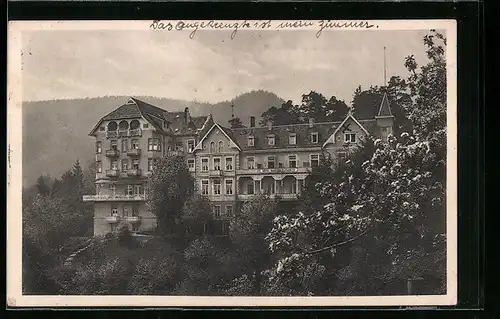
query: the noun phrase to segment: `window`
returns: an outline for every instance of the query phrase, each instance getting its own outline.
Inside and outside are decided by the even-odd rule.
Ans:
[[[342,162],[346,157],[346,152],[342,151],[338,151],[340,152],[337,152],[337,158],[339,162]]]
[[[193,139],[187,141],[187,145],[188,153],[192,153],[194,150],[195,145],[193,144],[195,144],[195,140],[191,140]]]
[[[220,218],[221,216],[221,206],[219,205],[215,205],[214,208],[214,217],[216,218]]]
[[[225,170],[231,171],[232,169],[233,171],[233,158],[231,157],[226,157],[225,160]]]
[[[297,184],[296,182],[292,182],[291,185],[291,192],[292,194],[296,194],[297,192]]]
[[[232,205],[226,205],[226,215],[227,217],[231,217],[233,214],[233,209]]]
[[[289,155],[288,158],[288,163],[290,168],[296,168],[297,166],[297,156],[295,155]]]
[[[114,204],[111,208],[111,215],[117,217],[118,215],[118,207],[115,205]]]
[[[98,141],[97,143],[96,141],[96,153],[98,154],[102,153],[102,142]]]
[[[221,159],[219,158],[214,158],[213,161],[213,169],[216,170],[221,170]]]
[[[221,183],[220,179],[216,179],[214,180],[213,181],[213,194],[216,195],[221,195]]]
[[[267,156],[267,168],[273,169],[274,167],[275,169],[275,156]]]
[[[221,153],[223,152],[223,145],[224,145],[223,141],[219,141],[218,144],[218,152]]]
[[[117,160],[113,160],[112,159],[111,164],[110,166],[111,170],[115,171],[118,170],[118,162]]]
[[[139,206],[136,204],[135,203],[132,207],[132,216],[138,216],[139,214]]]
[[[215,142],[211,142],[210,145],[210,153],[215,153]]]
[[[254,158],[252,155],[251,157],[247,157],[246,160],[247,165],[247,169],[255,169],[255,165]]]
[[[141,195],[142,187],[142,185],[134,185],[134,195]]]
[[[310,161],[311,167],[315,167],[319,166],[319,155],[317,154],[311,154],[310,157]]]
[[[111,140],[110,143],[111,149],[114,150],[118,150],[117,140]]]
[[[311,132],[311,143],[318,143],[318,134],[317,132],[313,132],[312,134]]]
[[[132,142],[132,147],[133,149],[137,149],[141,148],[139,146],[139,140],[137,139],[133,139]]]
[[[148,151],[159,151],[161,150],[161,146],[160,142],[158,138],[152,138],[148,139]]]
[[[228,195],[232,195],[233,193],[233,181],[232,179],[229,179],[225,180],[225,194]]]
[[[116,185],[114,184],[109,184],[109,190],[112,195],[115,195],[116,191]]]
[[[296,135],[295,133],[291,133],[289,136],[289,144],[292,145],[296,145]]]
[[[143,128],[145,129],[149,128],[149,124],[145,123],[144,125],[143,123]]]
[[[182,141],[178,141],[177,143],[176,141],[176,151],[180,151],[181,153],[183,150],[183,145]]]
[[[100,161],[96,161],[96,169],[97,173],[102,173],[102,162]]]
[[[201,170],[204,171],[208,171],[209,169],[208,158],[201,158]]]
[[[133,185],[127,185],[126,190],[126,195],[131,196],[133,195],[133,190],[134,192]]]
[[[128,150],[128,141],[127,139],[123,139],[122,142],[122,152],[127,152]]]
[[[123,159],[125,160],[122,160],[122,171],[127,171],[128,169],[128,164],[129,164],[127,159]]]
[[[253,195],[254,193],[254,187],[253,180],[251,183],[247,184],[247,194]]]
[[[274,146],[275,144],[275,136],[273,135],[269,135],[268,138],[268,145],[270,146]]]
[[[201,194],[204,195],[209,195],[209,181],[207,180],[202,180],[201,183]]]
[[[153,160],[152,158],[148,158],[148,171],[153,171]]]
[[[253,147],[254,145],[254,138],[253,136],[249,136],[247,139],[247,142],[248,146]]]
[[[139,169],[139,159],[133,159],[132,162],[132,169]]]
[[[354,133],[345,133],[344,136],[344,141],[347,143],[355,143],[356,141],[356,134]]]
[[[187,160],[188,169],[190,170],[194,170],[195,168],[195,159],[193,158]]]

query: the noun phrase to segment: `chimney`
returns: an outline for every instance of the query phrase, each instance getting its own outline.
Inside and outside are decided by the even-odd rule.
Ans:
[[[255,126],[255,118],[256,117],[252,116],[250,118],[250,128],[254,128]]]
[[[313,118],[309,118],[309,127],[312,128],[314,123],[314,119]]]
[[[267,121],[268,130],[272,130],[272,121]]]
[[[185,107],[184,112],[184,124],[187,126],[189,124],[190,120],[189,108],[187,107]]]

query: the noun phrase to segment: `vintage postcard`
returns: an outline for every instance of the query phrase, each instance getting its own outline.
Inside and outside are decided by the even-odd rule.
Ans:
[[[8,220],[7,293],[9,307],[95,307],[118,306],[150,307],[289,306],[426,306],[457,304],[457,37],[455,20],[279,21],[11,21],[8,28]]]

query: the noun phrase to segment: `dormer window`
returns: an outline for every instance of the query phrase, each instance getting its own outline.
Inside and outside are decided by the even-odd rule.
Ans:
[[[274,146],[275,144],[275,136],[273,135],[269,135],[268,138],[268,145],[270,146]]]
[[[149,124],[145,123],[143,125],[144,130],[145,129],[149,128]]]
[[[253,147],[254,145],[254,138],[253,136],[249,136],[247,139],[247,142],[248,146]]]
[[[290,133],[289,138],[289,144],[292,145],[296,145],[296,133]]]
[[[312,134],[311,132],[311,143],[315,143],[314,144],[318,143],[318,134],[317,132],[313,132]]]
[[[354,133],[345,133],[344,136],[344,141],[347,143],[355,143],[356,141],[356,134]]]
[[[189,153],[192,153],[194,150],[195,144],[195,140],[192,139],[187,141],[187,148]]]

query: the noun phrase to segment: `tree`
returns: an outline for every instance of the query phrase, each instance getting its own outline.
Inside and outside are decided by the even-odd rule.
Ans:
[[[252,295],[262,295],[262,273],[269,264],[270,253],[265,240],[266,235],[272,227],[272,221],[276,214],[278,201],[273,200],[263,195],[255,198],[243,205],[239,213],[232,218],[230,224],[230,238],[241,259],[241,268],[252,284]]]
[[[171,156],[173,157],[161,158],[156,160],[153,170],[149,178],[148,197],[147,205],[151,212],[156,216],[158,223],[158,228],[163,235],[168,235],[174,232],[178,235],[181,218],[182,209],[186,201],[194,192],[194,180],[186,165],[185,160],[180,156]]]
[[[315,294],[324,292],[317,278],[324,278],[323,282],[331,280],[330,286],[345,289],[354,294],[395,293],[387,283],[402,282],[419,276],[430,280],[437,279],[440,284],[429,287],[424,293],[442,293],[445,282],[445,153],[445,127],[446,107],[443,86],[445,82],[445,64],[443,44],[436,44],[437,39],[446,44],[443,36],[435,34],[424,38],[428,51],[430,62],[419,70],[410,56],[406,63],[410,73],[407,81],[412,102],[403,106],[414,127],[414,135],[404,132],[397,136],[391,135],[386,143],[376,140],[370,150],[365,146],[353,153],[342,169],[337,169],[338,175],[331,174],[334,178],[316,181],[313,190],[321,201],[322,207],[314,206],[310,209],[305,209],[295,216],[278,216],[274,221],[274,225],[267,237],[271,249],[280,259],[268,273],[269,281],[276,290],[287,293]],[[328,273],[334,273],[338,279],[323,277]],[[349,261],[346,265],[340,262],[347,257]]]
[[[207,226],[213,219],[212,211],[212,207],[210,201],[206,198],[198,194],[193,194],[185,203],[182,212],[181,219],[186,227],[188,232],[204,236],[206,236]]]
[[[298,106],[293,104],[292,100],[288,100],[288,101],[284,103],[278,108],[274,106],[271,107],[266,111],[262,113],[261,118],[260,125],[265,126],[269,121],[273,123],[273,125],[284,125],[302,123],[303,119],[301,118],[299,113]]]
[[[243,128],[244,126],[239,117],[233,117],[228,121],[232,129],[237,128]]]
[[[46,176],[40,175],[42,176],[39,176],[36,182],[36,187],[38,191],[38,195],[39,194],[43,196],[48,196],[50,193],[50,187],[49,182],[47,176]]]

